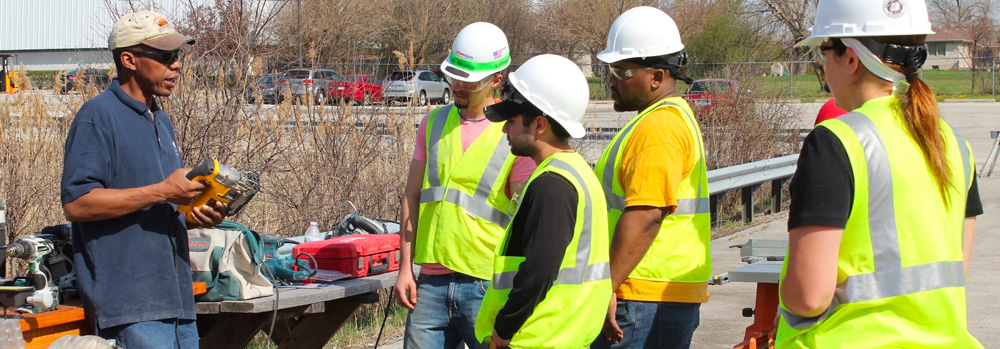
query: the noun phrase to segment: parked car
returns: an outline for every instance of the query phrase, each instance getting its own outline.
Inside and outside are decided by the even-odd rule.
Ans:
[[[431,98],[438,100],[445,104],[451,102],[451,92],[448,84],[441,78],[432,72],[427,70],[414,70],[410,71],[395,71],[390,73],[383,84],[382,95],[390,103],[395,100],[405,100],[414,99],[418,105],[426,105]]]
[[[73,69],[60,74],[57,78],[61,87],[59,93],[65,93],[74,90],[79,83],[89,84],[102,90],[106,88],[110,85],[111,78],[106,70],[101,69],[88,68],[84,69]]]
[[[328,69],[293,69],[285,72],[285,78],[280,80],[278,94],[284,95],[286,91],[290,91],[291,98],[301,100],[308,96],[312,97],[315,103],[319,104],[327,101],[327,87],[331,82],[338,81],[342,76],[335,71]]]
[[[383,81],[374,75],[348,75],[342,77],[340,81],[333,82],[328,85],[328,95],[331,100],[344,100],[348,102],[353,102],[365,104],[382,101],[383,99],[382,95]]]
[[[701,79],[693,82],[682,96],[691,106],[698,115],[703,115],[711,111],[711,109],[724,106],[731,107],[735,105],[739,95],[740,88],[738,82],[734,80],[724,79]]]
[[[282,97],[278,92],[278,84],[281,79],[284,79],[284,74],[268,74],[260,77],[246,88],[245,95],[245,100],[249,103],[254,103],[259,95],[262,103],[280,103]]]

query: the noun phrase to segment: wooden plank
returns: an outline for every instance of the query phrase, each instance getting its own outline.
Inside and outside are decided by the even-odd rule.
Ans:
[[[69,305],[60,305],[56,310],[35,314],[28,313],[20,314],[12,314],[7,318],[20,319],[20,325],[22,329],[26,347],[30,349],[35,348],[46,348],[61,336],[76,334],[90,334],[91,330],[85,319],[83,308]]]
[[[281,309],[340,299],[395,286],[397,272],[393,272],[362,278],[336,281],[332,285],[320,288],[306,289],[299,289],[279,288],[279,295],[264,297],[243,301],[221,301],[219,312],[226,313],[262,313],[274,310],[276,298],[278,309]]]
[[[322,348],[361,305],[367,302],[371,298],[366,295],[358,295],[349,298],[327,301],[325,305],[327,311],[321,314],[304,315],[301,321],[292,329],[291,333],[278,344],[278,349],[295,348]]]
[[[225,313],[218,315],[214,324],[202,335],[199,342],[201,348],[226,349],[239,349],[244,348],[261,329],[267,323],[269,326],[270,314],[233,314]]]
[[[196,308],[196,314],[218,314],[220,310],[220,302],[196,302],[195,306]]]
[[[86,326],[86,322],[81,320],[75,323],[67,323],[38,329],[25,332],[24,335],[25,347],[28,349],[43,349],[48,347],[59,338],[68,335],[86,335],[90,331],[85,331]]]
[[[9,316],[7,318],[20,318],[20,326],[24,332],[37,329],[51,327],[63,324],[71,323],[84,320],[84,308],[66,305],[60,305],[57,310],[34,314],[27,313]]]

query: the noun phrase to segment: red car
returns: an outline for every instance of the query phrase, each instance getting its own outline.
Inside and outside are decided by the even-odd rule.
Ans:
[[[382,80],[373,75],[349,75],[341,77],[338,81],[331,82],[328,86],[328,95],[331,100],[342,99],[348,102],[352,102],[366,104],[383,101],[382,94]]]
[[[704,115],[712,110],[712,108],[726,106],[731,107],[735,105],[738,98],[739,84],[737,81],[725,79],[701,79],[693,82],[682,96],[690,105],[697,115]]]

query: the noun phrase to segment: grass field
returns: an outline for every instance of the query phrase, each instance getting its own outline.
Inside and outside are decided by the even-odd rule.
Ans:
[[[936,92],[939,101],[946,99],[955,99],[988,98],[1000,101],[1000,96],[991,93],[1000,93],[1000,74],[994,77],[995,72],[977,72],[977,86],[974,94],[972,90],[973,73],[969,71],[925,70],[920,77]],[[764,90],[764,95],[785,99],[793,99],[805,101],[820,101],[833,97],[822,91],[815,75],[802,74],[791,76],[770,76],[740,79],[747,84],[753,84]],[[604,92],[604,80],[599,77],[588,77],[591,90],[591,99],[600,100],[611,98]],[[678,81],[678,89],[682,91],[686,90],[686,84]]]
[[[997,81],[992,81],[994,72],[978,72],[976,78],[978,82],[976,90],[977,94],[972,92],[973,73],[968,71],[926,70],[920,75],[922,79],[933,89],[939,100],[947,99],[988,98],[1000,100],[997,95],[990,95],[995,91],[1000,94],[1000,84],[996,86],[995,90],[990,88],[990,84],[1000,83],[1000,75],[996,77]],[[830,94],[822,92],[818,81],[815,75],[795,75],[790,78],[786,76],[774,76],[762,77],[766,87],[779,96],[785,95],[787,99],[820,100],[831,98]]]

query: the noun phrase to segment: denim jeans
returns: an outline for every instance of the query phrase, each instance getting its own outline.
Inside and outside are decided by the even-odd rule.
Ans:
[[[417,302],[414,309],[410,311],[407,318],[404,339],[404,347],[409,349],[428,348],[438,349],[443,348],[464,348],[463,341],[471,348],[477,348],[480,344],[475,335],[475,322],[488,285],[488,281],[457,273],[441,275],[419,275],[417,279]]]
[[[649,302],[631,301],[617,299],[616,320],[624,335],[617,344],[613,344],[604,338],[603,334],[599,335],[591,347],[596,349],[607,348],[657,348],[676,348],[685,349],[689,348],[695,329],[699,326],[700,316],[700,303]]]
[[[192,320],[165,319],[121,325],[99,330],[98,335],[106,339],[114,339],[119,347],[126,349],[135,349],[152,348],[165,349],[170,348],[195,349],[199,348],[199,337],[196,322]]]

